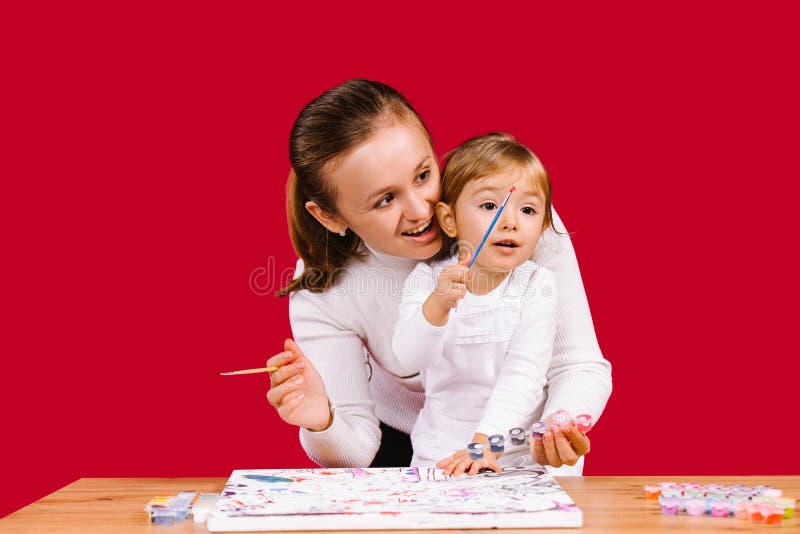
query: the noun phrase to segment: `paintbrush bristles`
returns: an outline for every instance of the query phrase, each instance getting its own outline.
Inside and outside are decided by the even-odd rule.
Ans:
[[[271,366],[273,367],[257,368],[240,370],[218,373],[222,376],[241,375],[247,374],[266,373],[270,373],[278,370],[281,366]]]

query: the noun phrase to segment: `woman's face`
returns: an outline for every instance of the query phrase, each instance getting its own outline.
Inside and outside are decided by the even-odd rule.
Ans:
[[[442,243],[434,208],[440,197],[441,187],[438,163],[428,140],[418,127],[398,121],[379,129],[373,137],[357,147],[327,173],[334,186],[339,219],[374,250],[395,256],[417,259],[426,259],[438,252]]]

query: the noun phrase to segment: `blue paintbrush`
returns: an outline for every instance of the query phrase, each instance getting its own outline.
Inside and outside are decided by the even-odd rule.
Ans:
[[[467,267],[471,269],[471,268],[481,250],[505,207],[512,193],[516,188],[515,186],[512,186],[509,191],[507,196],[500,206],[498,210],[481,241]]]

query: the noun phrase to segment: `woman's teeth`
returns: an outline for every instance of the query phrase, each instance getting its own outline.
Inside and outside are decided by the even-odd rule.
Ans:
[[[428,221],[428,222],[412,230],[406,231],[401,234],[405,235],[414,236],[419,235],[425,231],[431,225],[431,221]]]

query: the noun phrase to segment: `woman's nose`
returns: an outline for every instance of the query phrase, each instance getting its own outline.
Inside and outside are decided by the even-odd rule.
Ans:
[[[414,192],[407,196],[408,201],[405,206],[404,215],[406,219],[413,221],[426,219],[430,216],[431,212],[429,204],[424,195],[419,192]]]

